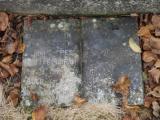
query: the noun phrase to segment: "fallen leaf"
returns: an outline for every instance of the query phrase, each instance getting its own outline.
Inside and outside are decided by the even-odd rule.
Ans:
[[[159,116],[160,111],[160,107],[158,103],[159,102],[153,101],[152,104],[153,114],[155,117],[159,117],[160,115]]]
[[[7,71],[11,76],[14,76],[17,72],[18,74],[19,69],[13,64],[8,64],[10,65],[6,64],[3,64],[5,63],[0,62],[0,67],[1,67]]]
[[[78,95],[76,95],[74,99],[74,101],[75,105],[79,107],[83,105],[83,104],[87,102],[88,101],[84,98],[82,98]]]
[[[24,43],[20,42],[18,46],[18,50],[17,51],[19,54],[24,53],[26,46]]]
[[[150,50],[151,50],[150,42],[148,41],[144,41],[143,46],[143,50],[149,51]]]
[[[152,110],[151,112],[150,108],[142,108],[138,113],[138,115],[140,119],[138,120],[147,120],[147,119],[151,120],[152,116]]]
[[[121,119],[124,120],[133,120],[131,116],[127,115],[126,115]]]
[[[155,68],[160,68],[160,59],[158,59],[154,65]]]
[[[143,67],[143,68],[148,69],[148,68],[152,68],[153,64],[154,66],[155,61],[151,61],[153,62],[144,62]]]
[[[13,54],[15,51],[16,53],[16,51],[18,47],[18,40],[17,40],[13,42],[11,42],[8,44],[7,44],[6,48],[6,52],[9,54]]]
[[[20,60],[16,59],[13,63],[14,65],[18,67],[22,67],[22,62]]]
[[[156,83],[159,83],[160,77],[160,70],[156,68],[152,68],[152,69],[148,71],[149,73],[152,77]]]
[[[47,113],[47,108],[44,106],[40,106],[36,108],[32,113],[32,120],[45,120]]]
[[[32,91],[30,91],[30,95],[33,102],[38,102],[39,98],[38,94],[36,92]]]
[[[20,90],[16,88],[12,89],[9,93],[9,94],[7,98],[7,102],[16,107],[18,105],[20,97]]]
[[[128,77],[127,75],[124,75],[120,76],[118,80],[113,86],[113,91],[114,89],[117,93],[121,93],[121,94],[126,96],[126,94],[127,96],[129,92],[129,88],[131,84],[131,82]]]
[[[133,39],[134,38],[129,38],[129,45],[132,50],[137,53],[141,53],[142,52],[141,49]]]
[[[130,115],[132,119],[130,120],[140,120],[138,114],[141,110],[142,112],[142,110],[139,106],[133,105],[129,106],[131,105],[127,105],[126,107],[125,105],[125,111],[130,114]]]
[[[160,55],[160,50],[156,49],[152,49],[152,52],[155,54]]]
[[[152,97],[146,96],[144,99],[144,106],[148,108],[151,108],[149,107],[153,104],[152,103],[155,99]]]
[[[160,38],[158,38],[151,36],[150,39],[149,43],[150,41],[150,45],[152,48],[160,50]]]
[[[5,70],[1,68],[0,69],[0,78],[6,78],[10,76],[10,74]]]
[[[157,56],[150,51],[144,51],[142,55],[142,58],[144,62],[149,62],[156,61],[157,57]]]
[[[3,12],[0,12],[0,31],[5,31],[9,23],[9,18],[7,14]]]
[[[15,88],[19,88],[20,90],[21,86],[21,82],[14,82],[14,86]]]
[[[153,25],[150,24],[145,26],[140,27],[140,30],[138,32],[138,36],[148,38],[150,38],[151,34],[151,32],[149,31],[153,30],[154,30],[154,29]]]
[[[160,28],[160,16],[158,15],[153,15],[151,20],[154,27],[159,28]]]
[[[155,97],[159,98],[160,96],[160,86],[158,86],[154,88],[153,91],[149,92],[147,95],[153,95]]]
[[[10,55],[5,56],[2,60],[2,62],[6,64],[10,64],[12,61],[12,56]]]

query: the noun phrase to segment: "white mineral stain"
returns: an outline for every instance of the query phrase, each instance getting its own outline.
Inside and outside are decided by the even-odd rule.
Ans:
[[[94,23],[98,21],[96,19],[92,19],[93,24]]]
[[[69,30],[69,24],[65,22],[61,22],[58,24],[58,28],[63,31],[65,31]]]
[[[128,44],[125,42],[121,44],[124,46],[126,46]]]
[[[78,93],[78,86],[81,82],[81,79],[80,78],[76,76],[74,72],[71,71],[73,71],[72,68],[66,65],[64,65],[63,68],[63,74],[62,78],[59,83],[57,83],[55,90],[56,100],[57,98],[58,104],[60,104],[64,103],[68,105],[71,104],[76,93]]]
[[[30,106],[31,104],[29,100],[25,100],[25,104],[26,106]]]
[[[51,25],[50,23],[50,28],[55,28],[56,26],[53,22]]]

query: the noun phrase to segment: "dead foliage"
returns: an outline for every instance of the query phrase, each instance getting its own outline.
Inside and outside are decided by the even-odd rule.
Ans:
[[[145,80],[145,89],[146,95],[144,101],[144,107],[150,109],[151,112],[152,110],[152,116],[151,114],[150,120],[155,119],[160,119],[159,112],[160,114],[160,106],[159,108],[160,100],[160,83],[159,85],[160,79],[160,16],[158,15],[154,15],[148,14],[146,15],[141,15],[140,24],[140,28],[138,32],[138,35],[141,39],[143,52],[142,53],[143,65],[143,69],[147,75],[147,80]]]

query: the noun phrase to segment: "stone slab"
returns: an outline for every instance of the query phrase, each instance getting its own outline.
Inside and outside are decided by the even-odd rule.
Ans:
[[[128,75],[131,80],[132,84],[130,91],[129,104],[135,105],[139,104],[143,104],[143,85],[142,76],[141,59],[140,54],[135,53],[129,48],[128,41],[131,36],[138,43],[139,40],[136,34],[137,32],[137,23],[136,18],[126,17],[120,17],[118,18],[100,18],[98,19],[94,18],[86,19],[82,20],[82,25],[83,51],[83,84],[82,93],[89,101],[94,103],[99,102],[106,102],[118,103],[119,98],[113,92],[111,87],[115,82],[119,76],[124,75]]]
[[[80,45],[79,27],[80,23],[77,19],[59,19],[47,21],[39,20],[33,21],[31,27],[24,25],[24,41],[27,47],[24,53],[23,57],[22,78],[22,103],[26,106],[30,106],[34,105],[34,101],[31,100],[31,93],[37,93],[40,98],[39,104],[63,105],[67,105],[67,106],[71,104],[75,94],[78,92],[78,87],[81,82],[80,65],[79,57],[80,53],[79,45]]]
[[[140,13],[159,13],[160,11],[160,1],[158,0],[0,0],[0,11],[4,11],[16,13],[25,14],[41,14],[60,15],[71,15],[69,16],[78,15],[104,15],[114,15],[121,14]]]
[[[95,103],[100,102],[107,102],[118,103],[120,98],[113,92],[111,87],[120,75],[127,74],[132,81],[132,86],[130,91],[129,102],[131,104],[143,104],[143,88],[141,63],[140,54],[135,53],[130,49],[128,45],[128,41],[129,37],[133,37],[138,43],[138,37],[136,36],[137,28],[137,23],[135,18],[127,17],[121,17],[119,18],[88,18],[80,20],[81,19],[57,19],[45,21],[39,20],[33,21],[31,27],[27,26],[27,24],[24,25],[24,41],[27,46],[26,50],[23,57],[22,78],[22,103],[27,106],[33,105],[35,103],[31,100],[30,93],[35,91],[40,97],[39,103],[51,104],[60,105],[65,105],[70,106],[72,103],[75,94],[81,93],[83,97],[89,100],[89,102]]]

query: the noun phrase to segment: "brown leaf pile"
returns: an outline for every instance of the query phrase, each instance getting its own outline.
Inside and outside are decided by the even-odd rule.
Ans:
[[[79,107],[83,105],[83,104],[87,102],[88,101],[84,98],[82,98],[78,95],[77,94],[74,98],[74,104]]]
[[[20,76],[20,72],[22,64],[22,60],[21,56],[25,49],[25,45],[23,43],[21,39],[21,37],[23,22],[22,17],[21,17],[17,15],[9,14],[2,12],[0,12],[0,82],[4,84],[6,90],[5,91],[7,102],[12,104],[13,106],[17,106],[19,102],[20,98],[20,78],[16,76]],[[10,83],[12,82],[12,79],[14,79],[14,83]]]
[[[123,120],[144,120],[148,118],[150,118],[151,114],[151,113],[148,109],[144,109],[140,106],[135,106],[137,105],[131,106],[129,105],[128,102],[129,88],[131,84],[131,82],[128,77],[127,75],[124,75],[120,76],[118,80],[113,86],[113,90],[114,90],[118,93],[119,93],[123,96],[122,107],[124,112],[126,113],[122,119]]]
[[[45,120],[45,119],[47,115],[47,108],[44,106],[38,106],[32,113],[32,120]]]
[[[159,107],[160,101],[160,15],[146,15],[141,17],[142,18],[140,21],[141,25],[139,31],[138,30],[138,35],[141,39],[142,40],[142,44],[143,54],[142,52],[143,67],[144,71],[147,75],[147,81],[145,81],[145,85],[147,96],[145,97],[144,106],[145,107],[151,109],[152,109],[152,113],[156,119],[160,119],[160,105]],[[146,21],[144,19],[145,17]]]

